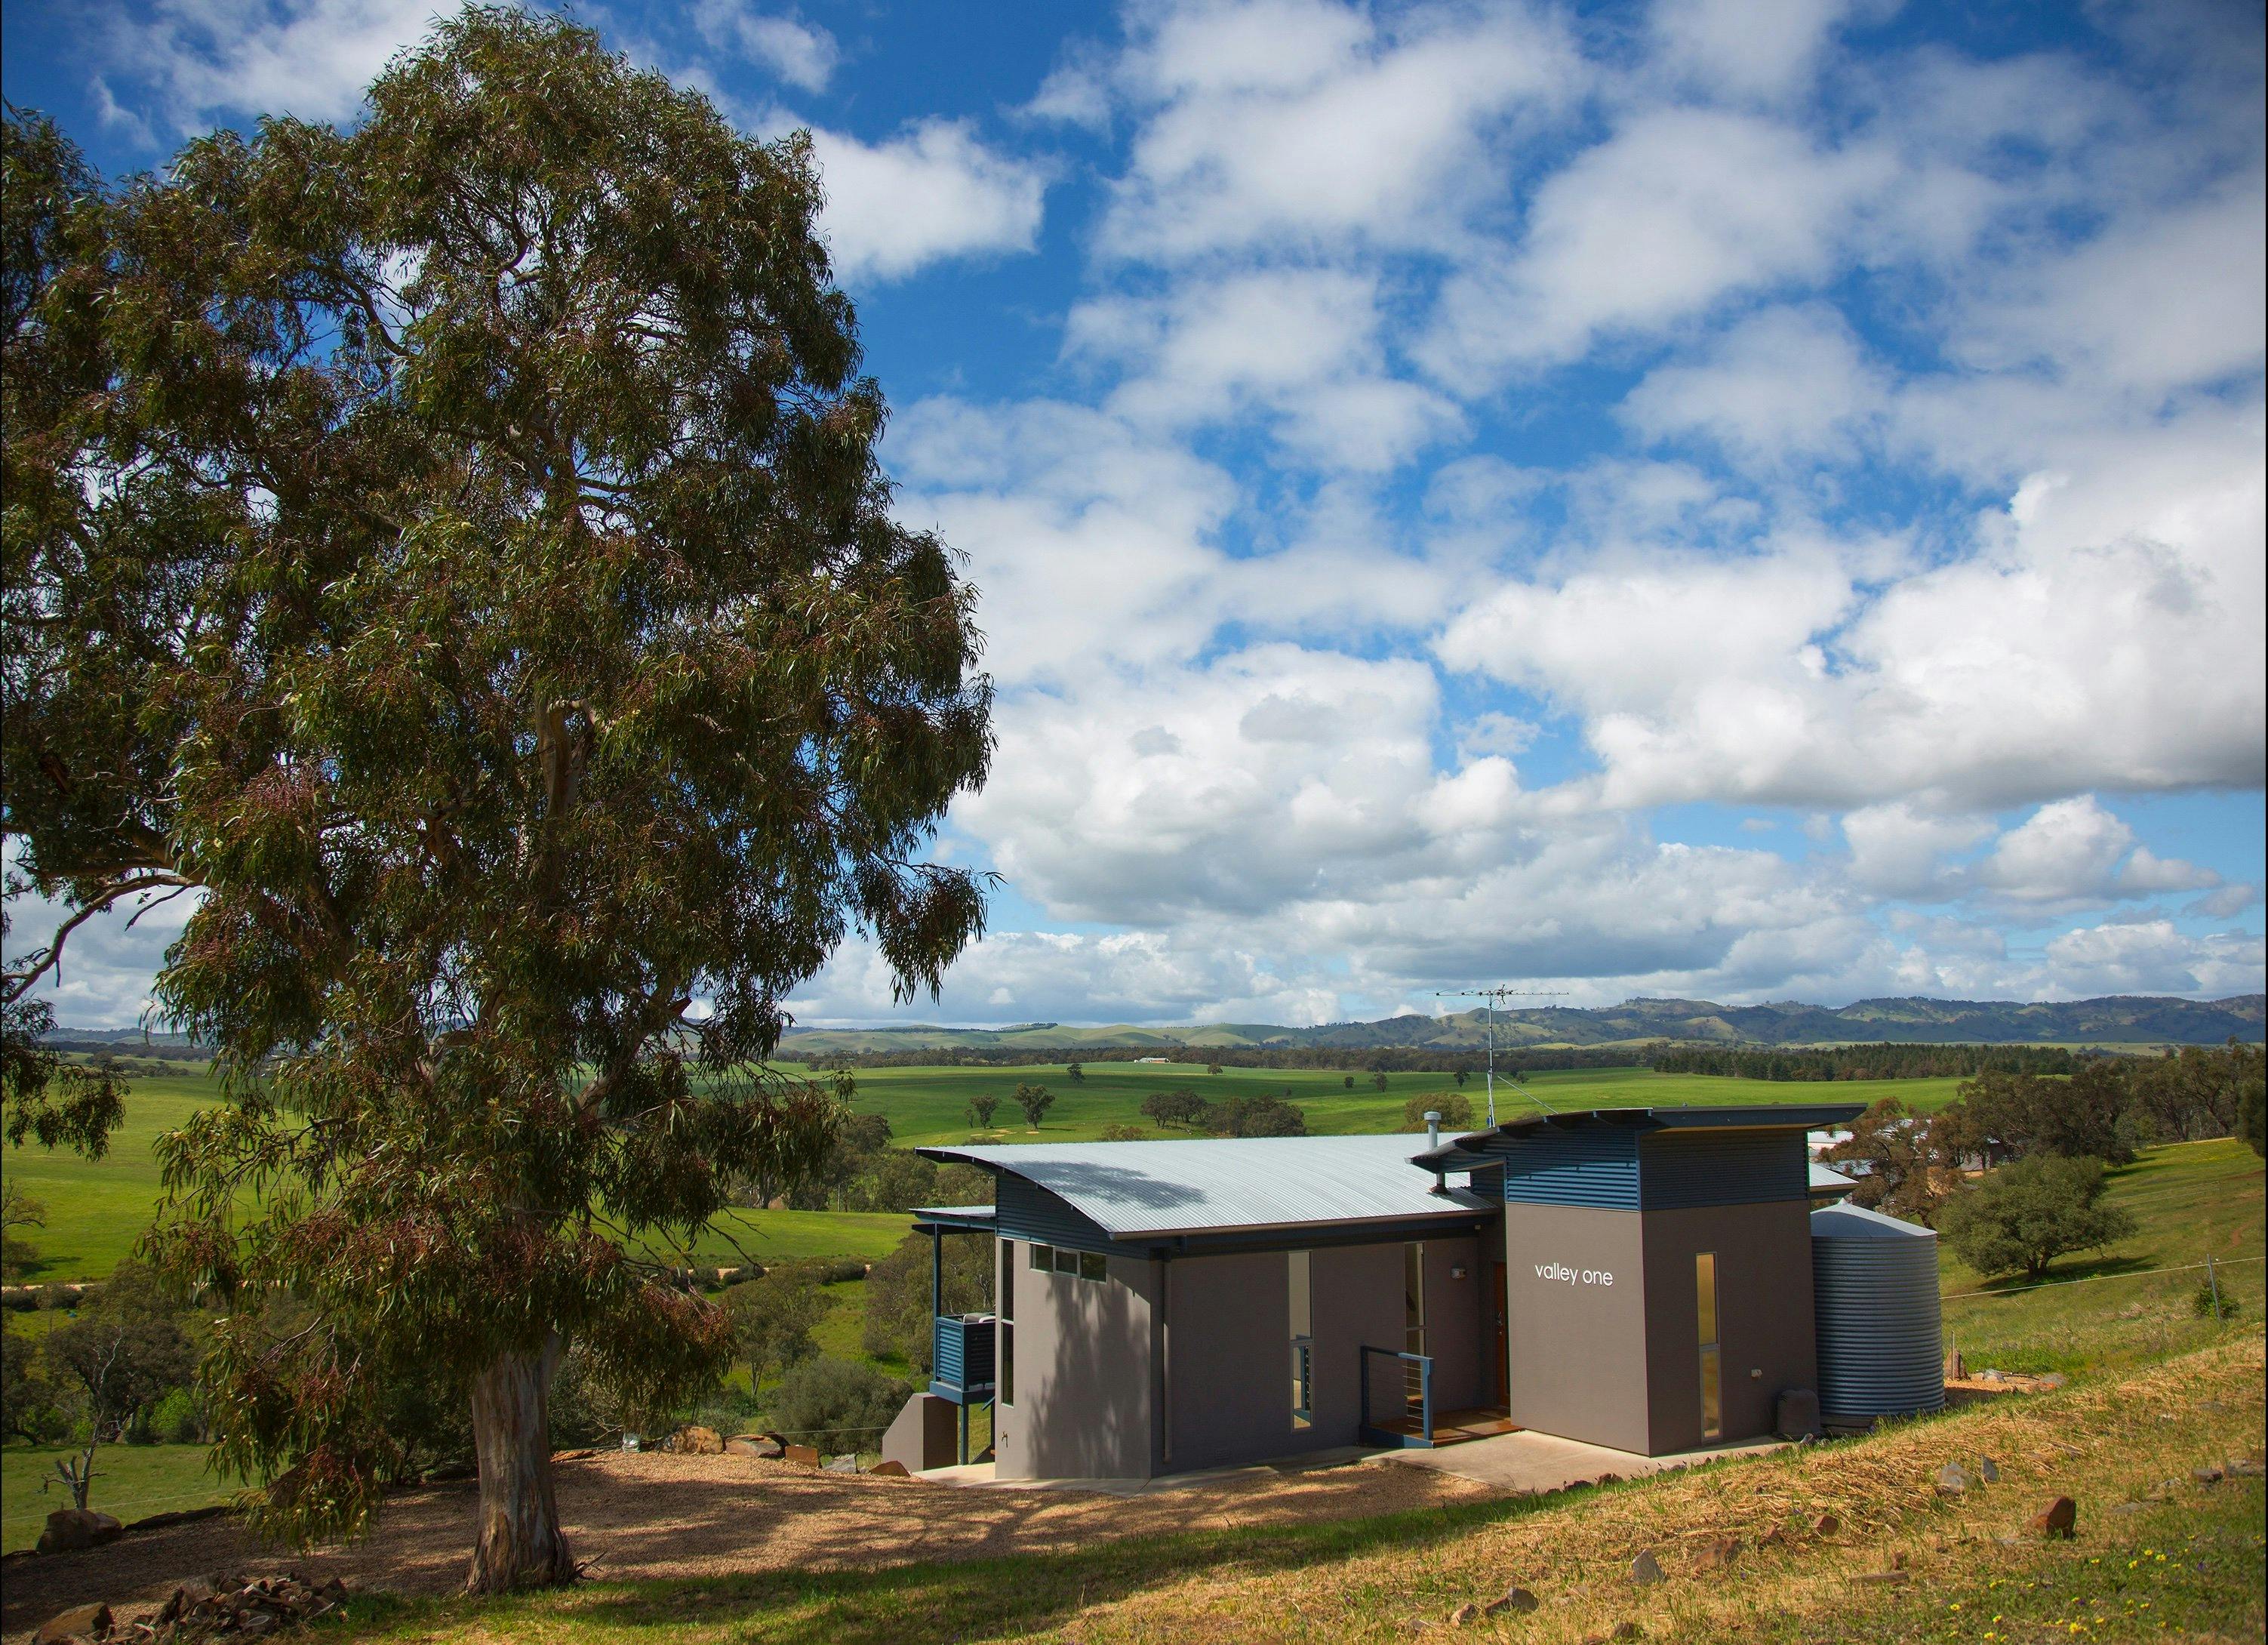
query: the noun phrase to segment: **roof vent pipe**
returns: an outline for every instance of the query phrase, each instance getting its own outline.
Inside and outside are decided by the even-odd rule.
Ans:
[[[1424,1116],[1427,1130],[1429,1151],[1438,1150],[1440,1142],[1440,1132],[1441,1115],[1438,1110],[1427,1110]],[[1446,1175],[1437,1164],[1433,1169],[1435,1184],[1432,1191],[1436,1194],[1447,1196]]]

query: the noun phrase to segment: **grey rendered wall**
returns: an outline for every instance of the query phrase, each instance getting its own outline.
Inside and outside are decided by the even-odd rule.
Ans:
[[[1425,1280],[1428,1353],[1434,1361],[1434,1395],[1436,1413],[1493,1403],[1492,1368],[1488,1362],[1484,1323],[1488,1288],[1494,1277],[1480,1264],[1480,1241],[1470,1236],[1425,1242]],[[1464,1278],[1452,1278],[1461,1268]]]
[[[1647,1320],[1643,1217],[1637,1212],[1514,1203],[1506,1206],[1505,1222],[1510,1329],[1510,1419],[1525,1428],[1634,1451],[1648,1451],[1650,1437],[1646,1351]],[[1536,1270],[1566,1268],[1572,1280]]]
[[[1359,1348],[1365,1345],[1399,1349],[1403,1331],[1403,1247],[1394,1244],[1320,1249],[1312,1253],[1314,1426],[1285,1445],[1280,1453],[1355,1444],[1359,1418]]]
[[[998,1478],[1144,1478],[1152,1473],[1152,1312],[1155,1266],[1144,1259],[1110,1258],[1107,1282],[1031,1270],[1027,1242],[1013,1243],[1014,1305],[1014,1402],[998,1410],[995,1468]]]
[[[1724,1442],[1758,1436],[1772,1430],[1778,1393],[1791,1388],[1816,1388],[1815,1343],[1808,1202],[1786,1201],[1644,1213],[1648,1355],[1651,1385],[1649,1450],[1657,1455],[1711,1443],[1702,1435],[1695,1253],[1713,1250],[1716,1259]]]
[[[1174,1259],[1169,1263],[1167,1330],[1172,1435],[1166,1471],[1181,1472],[1284,1455],[1298,1448],[1292,1437],[1289,1400],[1289,1309],[1285,1255],[1275,1252]]]

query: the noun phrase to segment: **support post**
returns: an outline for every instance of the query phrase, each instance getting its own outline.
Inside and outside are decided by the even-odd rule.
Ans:
[[[2213,1257],[2208,1252],[2205,1262],[2214,1318],[2217,1323],[2223,1316],[2220,1295],[2219,1291]]]
[[[932,1241],[932,1318],[942,1316],[942,1277],[941,1257],[942,1229],[933,1224],[931,1230]]]
[[[959,1459],[961,1465],[967,1465],[969,1460],[969,1408],[965,1398],[958,1405],[960,1427]]]

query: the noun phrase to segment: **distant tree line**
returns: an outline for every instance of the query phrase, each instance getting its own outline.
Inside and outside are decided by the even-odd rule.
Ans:
[[[1001,1067],[1108,1063],[1130,1063],[1150,1059],[1214,1069],[1314,1070],[1479,1075],[1486,1064],[1483,1051],[1469,1048],[1383,1048],[1352,1051],[1341,1047],[1207,1047],[1154,1046],[1072,1047],[1041,1050],[941,1047],[913,1051],[819,1053],[813,1059],[820,1066],[845,1069],[947,1066]],[[1498,1048],[1496,1060],[1498,1073],[1638,1066],[1646,1060],[1645,1048]],[[794,1056],[792,1041],[783,1045],[783,1056]]]
[[[1664,1043],[1646,1047],[1642,1059],[1658,1072],[1736,1077],[1776,1081],[1805,1081],[1964,1077],[1987,1073],[2033,1075],[2069,1075],[2102,1054],[2075,1053],[2065,1048],[1977,1044],[1878,1044],[1801,1049]]]
[[[1954,1103],[1933,1116],[1918,1116],[1895,1097],[1877,1102],[1853,1123],[1850,1138],[1826,1152],[1827,1161],[1856,1168],[1853,1203],[1940,1228],[1962,1258],[1984,1273],[2020,1271],[2035,1276],[2063,1251],[2099,1247],[2129,1230],[2120,1214],[2099,1206],[2105,1167],[2131,1163],[2139,1147],[2234,1134],[2260,1154],[2268,1145],[2263,1048],[2233,1040],[2221,1048],[2185,1047],[2162,1057],[2086,1059],[2069,1078],[1987,1069],[1963,1081]],[[1979,1165],[1993,1168],[1973,1186],[1965,1174]]]
[[[1165,1127],[1221,1137],[1285,1137],[1309,1135],[1304,1110],[1288,1100],[1292,1094],[1288,1088],[1283,1096],[1232,1095],[1214,1101],[1186,1087],[1156,1093],[1145,1099],[1140,1111]]]

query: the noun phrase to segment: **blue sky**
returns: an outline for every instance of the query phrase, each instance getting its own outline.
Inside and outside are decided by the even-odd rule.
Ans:
[[[939,852],[1005,875],[990,936],[954,969],[941,1003],[895,1014],[880,963],[856,942],[796,1002],[802,1020],[1321,1021],[1432,1007],[1432,991],[1507,980],[1602,1004],[1639,992],[1752,999],[2255,992],[2264,985],[2263,22],[2233,4],[1940,7],[1868,0],[1683,0],[1604,7],[1331,3],[781,6],[700,0],[577,9],[631,57],[702,88],[751,133],[812,129],[830,196],[825,226],[895,417],[886,449],[904,515],[967,554],[1001,697],[995,778],[948,820]],[[5,92],[58,116],[107,173],[157,166],[187,134],[274,111],[348,122],[372,73],[423,32],[431,0],[163,0],[134,7],[11,5]],[[132,1022],[180,908],[78,939],[56,1005],[66,1022]]]

